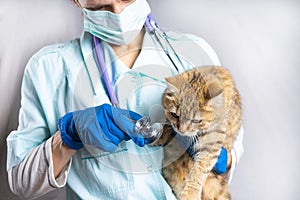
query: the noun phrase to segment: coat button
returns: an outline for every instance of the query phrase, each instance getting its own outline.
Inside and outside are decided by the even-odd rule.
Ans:
[[[152,172],[153,170],[153,168],[150,164],[147,168],[148,173],[149,172]]]

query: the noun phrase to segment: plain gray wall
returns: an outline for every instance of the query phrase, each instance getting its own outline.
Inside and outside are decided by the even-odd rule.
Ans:
[[[208,0],[189,0],[185,1],[175,0],[149,0],[154,14],[164,29],[170,29],[186,33],[191,33],[201,36],[211,44],[218,54],[223,65],[227,67],[232,72],[243,99],[243,122],[245,130],[244,146],[245,152],[235,172],[231,187],[233,199],[252,200],[260,200],[270,199],[274,200],[299,199],[300,175],[299,149],[300,145],[300,132],[298,126],[298,119],[300,96],[300,85],[298,81],[300,60],[300,2],[295,0],[268,1]],[[17,117],[20,104],[20,88],[24,67],[30,56],[40,48],[48,44],[67,41],[80,35],[82,27],[80,12],[67,0],[30,0],[26,1],[8,0],[0,0],[0,90],[1,94],[0,107],[0,174],[1,180],[0,199],[16,199],[8,189],[5,167],[6,161],[6,144],[5,139],[10,131],[17,127]],[[63,199],[64,189],[48,195],[42,199]]]

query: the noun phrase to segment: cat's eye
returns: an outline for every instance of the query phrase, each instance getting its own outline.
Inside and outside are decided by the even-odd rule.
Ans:
[[[172,112],[170,112],[171,116],[177,119],[180,117],[176,114],[177,113]]]
[[[197,120],[199,119],[195,119],[191,121],[194,123],[202,123],[203,120],[201,119]]]

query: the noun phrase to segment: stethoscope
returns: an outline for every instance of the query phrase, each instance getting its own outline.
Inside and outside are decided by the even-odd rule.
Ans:
[[[171,44],[168,39],[168,37],[166,33],[160,29],[159,25],[151,14],[149,14],[145,22],[145,26],[149,32],[155,39],[161,47],[169,59],[176,70],[178,72],[180,71],[179,70],[176,64],[172,58],[170,54],[170,50],[175,56],[175,57],[182,67],[184,65],[183,64],[180,58]],[[107,67],[104,61],[103,51],[100,44],[101,40],[95,36],[93,36],[93,52],[96,64],[99,71],[103,78],[108,94],[110,100],[112,105],[116,107],[118,107],[118,101],[116,95],[115,95],[113,87],[110,82],[109,77],[107,70]]]

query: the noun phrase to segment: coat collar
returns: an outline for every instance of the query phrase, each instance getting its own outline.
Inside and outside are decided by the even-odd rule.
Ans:
[[[101,76],[96,64],[93,53],[93,44],[92,35],[87,32],[83,32],[80,38],[81,51],[82,53],[86,69],[92,86],[93,92],[96,96],[100,91],[103,86]],[[101,42],[102,50],[103,48],[105,62],[107,65],[109,77],[113,85],[122,74],[130,70],[118,59],[113,50],[107,42]],[[151,50],[159,48],[147,31],[146,32],[143,40],[142,49],[140,53],[132,68],[133,69],[137,67],[142,64],[144,59],[142,58],[145,53],[145,50]]]

